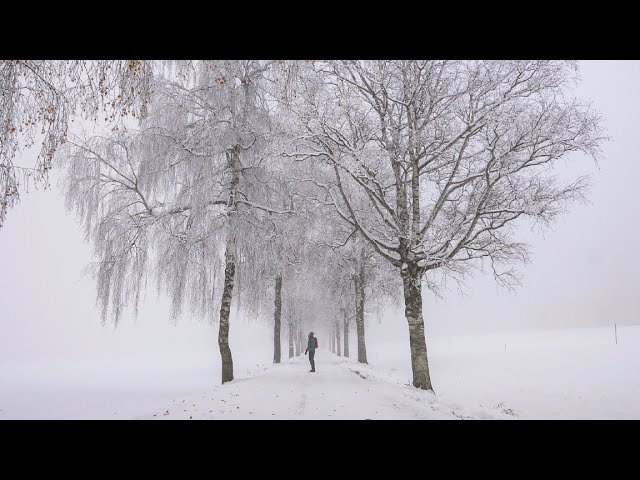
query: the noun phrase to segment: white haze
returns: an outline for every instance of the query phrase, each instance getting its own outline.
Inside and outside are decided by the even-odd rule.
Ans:
[[[425,319],[428,336],[440,337],[520,330],[525,331],[640,324],[640,298],[638,294],[640,259],[632,250],[640,238],[640,207],[636,183],[640,175],[640,163],[637,158],[637,140],[640,136],[640,62],[581,62],[582,83],[577,94],[592,99],[596,108],[605,116],[605,128],[613,140],[603,146],[603,160],[599,166],[584,158],[573,158],[566,162],[566,175],[591,174],[593,187],[587,205],[576,205],[546,232],[523,232],[523,236],[532,246],[532,262],[524,268],[523,285],[513,293],[497,288],[490,274],[470,278],[462,296],[452,284],[442,300],[435,299],[431,293],[425,292]],[[91,251],[72,215],[66,212],[60,190],[54,185],[50,190],[25,193],[19,206],[11,211],[0,233],[0,373],[0,392],[5,398],[17,384],[12,380],[27,371],[51,372],[52,365],[66,365],[58,377],[86,381],[101,372],[102,380],[131,386],[131,379],[151,375],[151,370],[131,372],[130,365],[153,364],[157,386],[177,380],[176,392],[190,392],[219,382],[219,358],[216,328],[203,319],[186,319],[175,325],[169,323],[169,302],[149,290],[136,323],[130,313],[124,316],[119,327],[101,326],[95,302],[95,284],[81,272],[92,259]],[[258,364],[271,362],[272,342],[271,316],[255,322],[240,318],[232,311],[231,346],[240,376]],[[379,317],[369,316],[368,348],[372,364],[385,348],[404,349],[408,359],[407,328],[401,310],[389,311]],[[173,365],[200,365],[191,379]],[[103,364],[103,370],[86,367]],[[356,333],[351,333],[353,351]],[[320,342],[327,342],[320,331]],[[28,374],[21,381],[28,384]],[[433,366],[437,382],[436,362]]]

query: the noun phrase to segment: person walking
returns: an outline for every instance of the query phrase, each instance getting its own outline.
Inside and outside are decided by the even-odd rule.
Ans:
[[[317,338],[314,337],[314,332],[310,332],[308,336],[308,345],[305,351],[305,355],[309,354],[309,361],[311,365],[311,369],[310,372],[315,372],[315,362],[314,358],[315,354],[315,351],[318,347],[318,343]]]

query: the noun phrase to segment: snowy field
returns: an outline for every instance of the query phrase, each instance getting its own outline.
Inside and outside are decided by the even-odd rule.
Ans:
[[[434,337],[430,343],[430,368],[434,387],[439,395],[465,405],[496,406],[513,410],[521,419],[640,419],[640,326],[618,326],[618,342],[616,346],[614,328],[586,328],[458,337]],[[370,353],[370,362],[398,383],[410,379],[409,358],[395,355],[381,345]]]
[[[175,330],[178,339],[183,329],[201,337],[205,331],[214,348],[191,351],[172,349],[137,354],[121,345],[97,355],[28,364],[5,361],[0,365],[0,419],[21,419],[238,418],[505,418],[534,419],[640,419],[640,326],[618,326],[618,342],[616,346],[613,328],[591,328],[467,336],[433,336],[428,343],[431,374],[437,398],[409,387],[411,373],[405,333],[394,318],[393,324],[370,322],[367,333],[369,366],[362,366],[352,360],[342,361],[323,348],[317,355],[317,377],[309,373],[305,356],[275,366],[271,364],[268,326],[239,322],[232,333],[236,381],[220,387],[219,357],[213,328],[203,326],[161,327]],[[356,352],[355,336],[352,332],[350,349]],[[243,338],[242,345],[233,343],[234,334]],[[326,346],[326,340],[320,335],[321,346]]]

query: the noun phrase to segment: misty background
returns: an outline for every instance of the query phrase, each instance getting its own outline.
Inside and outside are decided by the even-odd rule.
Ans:
[[[605,118],[604,125],[611,140],[603,146],[603,159],[599,165],[578,154],[568,159],[559,175],[590,175],[592,187],[587,204],[576,204],[545,232],[522,230],[520,237],[531,245],[531,263],[521,269],[523,283],[514,293],[497,287],[490,273],[479,274],[467,281],[463,295],[452,283],[439,300],[425,289],[424,310],[428,347],[433,337],[592,327],[640,325],[639,282],[640,258],[633,249],[640,239],[640,203],[637,192],[640,164],[637,158],[637,141],[640,136],[640,61],[584,61],[580,63],[582,81],[574,94],[589,100]],[[169,302],[149,288],[137,321],[129,311],[116,329],[111,323],[102,327],[95,303],[95,282],[82,271],[92,260],[91,250],[73,216],[66,211],[55,168],[50,189],[26,192],[0,231],[0,382],[0,391],[7,393],[9,378],[29,384],[29,373],[45,368],[62,372],[54,381],[65,378],[116,384],[135,390],[137,359],[152,358],[155,370],[139,370],[139,376],[153,376],[158,386],[179,375],[184,389],[217,383],[219,363],[216,328],[209,319],[182,318],[176,325],[169,321]],[[251,320],[232,310],[230,339],[234,362],[242,372],[272,360],[273,317]],[[382,314],[367,316],[367,346],[374,364],[377,350],[388,348],[406,349],[407,326],[401,309],[391,308]],[[321,344],[329,345],[321,331],[316,330]],[[31,162],[29,157],[15,163]],[[185,362],[194,368],[183,369]]]

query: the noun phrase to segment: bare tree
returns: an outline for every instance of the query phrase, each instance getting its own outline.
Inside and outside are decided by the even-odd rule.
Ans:
[[[335,325],[331,325],[330,330],[330,337],[331,351],[332,353],[336,353],[336,340],[335,329]]]
[[[289,358],[295,357],[294,356],[294,324],[292,319],[290,319],[288,323],[288,328],[289,336],[288,334],[289,354]]]
[[[274,321],[274,356],[273,363],[281,363],[281,307],[282,275],[276,275],[275,284],[275,298]]]
[[[305,217],[289,215],[270,219],[272,227],[264,238],[268,243],[265,249],[271,252],[273,257],[272,270],[276,275],[276,287],[280,286],[280,292],[276,292],[276,318],[282,307],[282,296],[281,292],[283,277],[285,281],[285,288],[289,287],[295,280],[300,266],[304,261],[304,257],[306,253],[305,236]],[[279,340],[280,321],[276,320],[274,327],[276,333],[274,337],[274,351],[280,349]],[[288,205],[283,205],[283,210],[287,208],[292,212],[296,209],[293,198],[294,194],[290,191]],[[274,352],[274,363],[280,363],[279,354],[277,360]],[[286,191],[286,187],[281,185],[280,192]],[[303,348],[298,344],[298,352]]]
[[[342,315],[343,323],[343,336],[344,342],[343,353],[345,357],[350,357],[349,348],[349,336],[350,318],[347,309],[341,308],[340,310]]]
[[[351,318],[355,318],[356,323],[358,362],[367,363],[365,332],[365,309],[367,292],[378,300],[370,305],[370,311],[383,307],[388,300],[397,298],[400,292],[389,278],[393,273],[387,262],[380,258],[367,242],[360,235],[357,230],[348,231],[335,224],[332,229],[325,228],[325,232],[332,240],[330,244],[323,240],[320,244],[330,248],[323,251],[326,256],[324,263],[332,266],[322,271],[320,278],[329,285],[329,290],[333,300],[337,330],[342,322],[345,339],[345,356],[348,356],[348,331]],[[340,334],[336,340],[340,344]],[[337,239],[347,237],[344,241]]]
[[[550,175],[550,168],[575,151],[597,158],[603,137],[598,116],[586,104],[569,97],[569,88],[578,75],[575,62],[539,61],[414,61],[341,61],[317,62],[300,76],[299,99],[296,108],[298,129],[292,136],[294,144],[289,154],[298,159],[320,160],[333,175],[333,181],[315,181],[324,191],[324,200],[384,258],[396,269],[403,281],[406,320],[409,327],[413,383],[418,388],[432,390],[427,357],[422,304],[422,277],[437,268],[454,275],[465,275],[486,260],[500,284],[514,285],[517,280],[512,264],[527,261],[527,246],[516,240],[517,221],[527,218],[547,225],[572,201],[582,198],[587,184],[584,177],[567,183]]]

